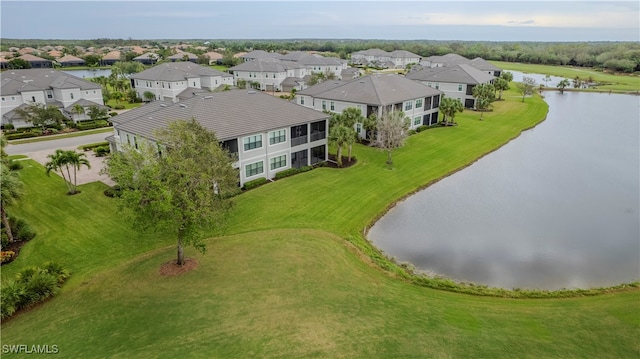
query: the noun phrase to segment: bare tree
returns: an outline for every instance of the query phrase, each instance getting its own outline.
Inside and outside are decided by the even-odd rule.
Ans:
[[[522,80],[517,86],[519,91],[522,95],[522,102],[524,102],[525,96],[528,95],[532,95],[534,89],[537,85],[535,79],[530,77],[524,76]]]
[[[404,112],[400,111],[393,111],[389,112],[385,112],[378,120],[376,126],[376,136],[373,144],[384,151],[387,151],[388,156],[386,161],[387,165],[392,166],[392,150],[402,146],[408,134],[408,126]]]

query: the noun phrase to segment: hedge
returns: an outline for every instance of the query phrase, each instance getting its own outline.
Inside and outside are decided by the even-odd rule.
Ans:
[[[247,190],[249,190],[258,187],[267,183],[267,179],[263,177],[257,179],[249,181],[244,184],[244,189]]]
[[[35,137],[40,136],[40,134],[31,132],[24,132],[22,133],[16,133],[4,135],[7,140],[21,139]]]

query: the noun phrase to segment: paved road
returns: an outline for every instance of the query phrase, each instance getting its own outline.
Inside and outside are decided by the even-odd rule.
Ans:
[[[22,144],[9,144],[5,149],[9,155],[20,154],[25,155],[34,160],[44,165],[48,160],[47,156],[53,153],[56,149],[71,150],[77,150],[77,146],[104,141],[107,136],[111,135],[111,133],[94,134],[69,138]],[[100,181],[109,185],[115,184],[111,179],[104,175],[99,174],[100,170],[104,167],[104,158],[95,157],[93,151],[84,152],[91,165],[91,168],[81,167],[77,174],[77,184],[83,184],[98,181]]]
[[[7,153],[11,155],[20,154],[28,155],[30,153],[47,150],[52,152],[56,149],[63,148],[67,149],[70,147],[76,148],[81,145],[104,141],[106,137],[113,133],[99,133],[89,135],[45,141],[21,144],[9,144],[5,149]]]

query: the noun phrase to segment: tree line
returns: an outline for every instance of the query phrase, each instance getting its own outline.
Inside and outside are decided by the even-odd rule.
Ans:
[[[260,50],[275,52],[296,51],[315,51],[327,53],[347,60],[352,52],[376,48],[390,52],[396,50],[406,50],[424,57],[454,53],[472,59],[478,57],[488,60],[553,65],[567,65],[583,67],[593,67],[622,72],[631,72],[640,71],[640,43],[636,42],[498,42],[414,40],[301,39],[263,40],[141,40],[106,39],[84,40],[26,40],[2,39],[1,47],[4,52],[10,47],[34,47],[47,45],[78,46],[88,47],[150,45],[163,49],[171,45],[186,44],[193,48],[203,45],[209,51],[223,50],[231,54],[243,51]],[[198,51],[193,51],[198,55]]]

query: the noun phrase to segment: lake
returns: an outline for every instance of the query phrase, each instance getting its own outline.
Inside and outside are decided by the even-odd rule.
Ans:
[[[400,203],[376,223],[369,233],[369,240],[400,262],[411,262],[417,269],[458,280],[505,288],[552,289],[609,286],[638,280],[640,276],[640,128],[639,124],[640,96],[617,95],[576,92],[544,92],[550,110],[546,121],[465,169],[446,178]]]

